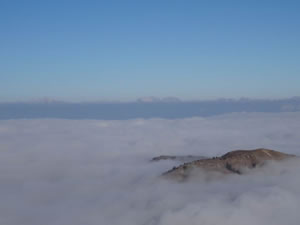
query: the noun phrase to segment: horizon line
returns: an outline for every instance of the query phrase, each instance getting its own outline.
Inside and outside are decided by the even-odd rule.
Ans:
[[[200,102],[198,103],[205,102],[239,102],[262,101],[275,101],[296,100],[300,100],[300,96],[296,96],[277,98],[253,98],[249,97],[229,98],[221,98],[223,97],[218,98],[196,99],[183,99],[176,97],[170,96],[166,97],[145,96],[147,97],[141,97],[134,100],[85,100],[81,101],[63,100],[55,98],[44,97],[36,99],[28,100],[3,101],[0,101],[0,104],[122,104],[139,103],[143,104],[164,103],[195,103]]]

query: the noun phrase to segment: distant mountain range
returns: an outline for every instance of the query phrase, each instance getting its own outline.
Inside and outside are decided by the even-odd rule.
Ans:
[[[24,102],[18,102],[0,103],[0,119],[21,119],[44,118],[84,119],[119,120],[141,118],[164,118],[171,119],[193,117],[204,117],[236,112],[295,112],[300,111],[300,97],[296,97],[284,99],[275,99],[271,100],[265,99],[249,99],[245,98],[237,99],[225,99],[194,101],[183,101],[174,97],[161,98],[151,97],[144,97],[132,102],[83,102],[79,103],[58,101],[51,99],[44,99],[40,101]]]
[[[160,98],[151,96],[149,97],[145,97],[139,98],[136,100],[137,102],[146,103],[151,103],[164,102],[168,103],[166,102],[175,103],[173,102],[177,103],[182,101],[179,98],[175,97],[168,97]]]

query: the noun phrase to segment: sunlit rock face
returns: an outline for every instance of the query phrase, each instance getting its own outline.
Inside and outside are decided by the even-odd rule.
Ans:
[[[268,149],[260,148],[261,149],[247,150],[237,150],[229,152],[220,157],[216,157],[204,159],[194,160],[195,161],[185,163],[168,171],[163,174],[163,177],[170,178],[181,181],[183,181],[198,173],[206,173],[210,175],[218,175],[218,176],[226,174],[244,174],[251,169],[263,166],[266,162],[271,161],[280,161],[286,159],[295,157],[295,155],[287,154],[277,151]]]

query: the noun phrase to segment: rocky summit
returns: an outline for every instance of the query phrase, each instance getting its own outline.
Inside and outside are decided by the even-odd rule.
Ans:
[[[260,149],[248,150],[237,150],[229,152],[220,157],[216,157],[196,160],[189,162],[185,163],[166,172],[161,176],[171,178],[181,181],[185,180],[191,176],[191,174],[194,174],[198,172],[216,172],[220,174],[243,174],[250,169],[263,166],[266,162],[271,160],[278,161],[290,158],[295,157],[295,155],[288,154],[273,150],[261,148]]]

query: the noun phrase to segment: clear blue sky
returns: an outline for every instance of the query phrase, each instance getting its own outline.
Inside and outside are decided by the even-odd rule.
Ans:
[[[187,1],[165,0],[137,1],[115,0],[100,1],[66,1],[62,0],[38,1],[29,0],[25,1],[0,0],[0,101],[30,100],[47,96],[60,99],[74,101],[103,99],[112,100],[129,100],[144,96],[175,96],[183,99],[232,98],[246,97],[255,98],[281,98],[300,95],[300,1],[253,0]]]

